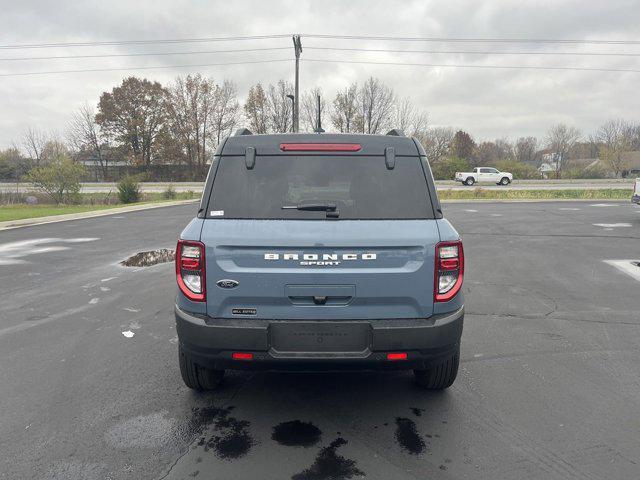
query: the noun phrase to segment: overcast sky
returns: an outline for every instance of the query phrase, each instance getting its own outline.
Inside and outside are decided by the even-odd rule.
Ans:
[[[124,1],[85,0],[81,2],[38,0],[0,0],[0,45],[94,41],[145,40],[298,33],[317,34],[420,37],[640,40],[640,1],[542,1],[358,1],[188,1],[184,0]],[[336,90],[372,75],[382,78],[400,96],[408,96],[429,113],[430,125],[459,127],[468,131],[478,140],[532,135],[543,136],[551,123],[566,122],[590,134],[603,120],[619,117],[640,122],[640,73],[429,67],[301,62],[301,89],[320,86],[330,99]],[[53,60],[6,61],[9,57],[191,51],[292,46],[289,38],[256,41],[60,48],[0,49],[0,74],[59,70],[129,68],[125,71],[0,77],[0,148],[19,141],[27,125],[62,134],[71,113],[85,101],[95,105],[101,93],[114,87],[127,75],[144,76],[168,85],[176,75],[199,71],[218,80],[227,78],[236,82],[242,99],[251,84],[275,82],[281,77],[293,82],[293,62],[142,70],[134,67],[230,62],[293,58],[293,49],[264,52]],[[303,37],[303,59],[321,59],[476,65],[534,65],[588,67],[640,70],[640,57],[467,54],[341,52],[304,49],[320,46],[448,51],[573,52],[640,53],[640,45],[434,43],[312,39]]]

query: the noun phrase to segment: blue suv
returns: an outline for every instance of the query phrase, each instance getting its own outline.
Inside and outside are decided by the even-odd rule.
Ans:
[[[394,129],[386,135],[325,134],[254,135],[244,128],[224,141],[216,152],[207,178],[198,214],[181,233],[176,252],[176,275],[179,288],[175,308],[181,373],[186,386],[200,391],[216,388],[226,369],[336,370],[341,369],[413,369],[418,385],[433,390],[448,388],[457,376],[464,312],[462,291],[465,253],[458,233],[443,216],[429,164],[420,142]]]

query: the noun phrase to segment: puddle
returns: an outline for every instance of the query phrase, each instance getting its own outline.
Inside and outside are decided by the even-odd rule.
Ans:
[[[328,447],[324,447],[319,453],[314,462],[309,468],[297,474],[293,475],[292,480],[320,480],[343,479],[349,479],[355,476],[365,476],[364,472],[357,468],[354,460],[344,458],[336,453],[337,448],[346,444],[348,442],[342,438],[336,438]]]
[[[283,446],[296,446],[309,447],[315,445],[320,439],[321,433],[320,429],[310,422],[303,422],[299,420],[280,423],[273,428],[272,439]]]
[[[132,267],[145,267],[163,263],[173,262],[175,257],[175,251],[172,249],[156,249],[158,250],[147,251],[138,253],[119,263],[123,266]]]
[[[398,417],[396,420],[397,429],[396,430],[395,437],[401,448],[411,454],[416,455],[423,453],[426,449],[426,445],[423,439],[417,431],[416,425],[411,419]]]
[[[205,453],[212,449],[217,457],[224,460],[234,460],[247,454],[255,442],[249,433],[248,428],[250,425],[249,421],[240,420],[230,416],[233,406],[226,409],[211,409],[205,412],[201,411],[207,419],[207,423],[213,422],[216,432],[208,439],[204,436],[201,437],[197,445],[204,447]]]

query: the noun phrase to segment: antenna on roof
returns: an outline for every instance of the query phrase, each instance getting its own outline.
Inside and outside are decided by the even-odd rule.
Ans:
[[[386,135],[391,136],[400,136],[404,137],[405,135],[405,133],[400,129],[392,129],[386,133]]]
[[[234,132],[233,136],[240,136],[249,135],[253,135],[251,131],[246,128],[239,128]]]

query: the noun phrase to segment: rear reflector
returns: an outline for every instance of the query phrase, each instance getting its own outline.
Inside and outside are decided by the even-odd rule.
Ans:
[[[355,152],[361,150],[361,144],[347,144],[325,143],[284,143],[280,145],[281,151],[320,151],[343,152]]]
[[[395,352],[393,353],[388,353],[387,356],[387,360],[392,361],[407,360],[407,356],[408,357],[406,352]]]
[[[253,353],[247,352],[233,352],[231,357],[235,360],[253,360]]]

